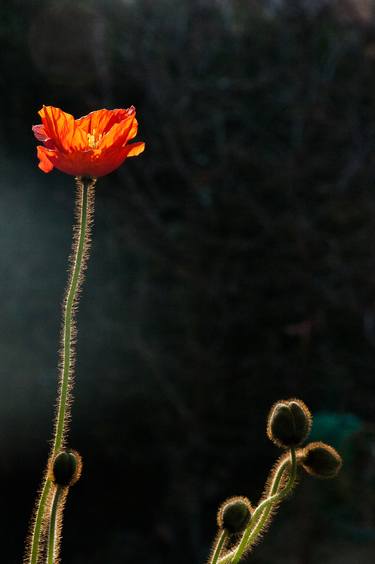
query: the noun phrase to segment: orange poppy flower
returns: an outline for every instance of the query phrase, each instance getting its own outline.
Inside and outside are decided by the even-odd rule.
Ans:
[[[39,112],[43,124],[33,126],[32,130],[36,138],[44,144],[37,147],[37,153],[39,160],[39,168],[46,173],[56,168],[67,174],[78,176],[100,177],[108,174],[119,167],[127,157],[136,156],[143,152],[145,144],[143,142],[127,143],[136,136],[138,125],[135,115],[135,108],[109,110],[105,109],[94,111],[76,121],[73,116],[53,106],[44,106]]]

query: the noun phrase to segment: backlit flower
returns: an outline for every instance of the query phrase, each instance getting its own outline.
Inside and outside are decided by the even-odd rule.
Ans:
[[[105,109],[94,111],[76,121],[73,116],[53,106],[44,106],[39,112],[43,124],[32,126],[35,137],[44,144],[37,147],[37,153],[39,160],[39,168],[46,173],[56,168],[65,173],[76,176],[100,177],[108,174],[119,167],[127,157],[136,156],[143,152],[145,144],[143,142],[127,143],[136,136],[138,125],[135,115],[135,108],[109,110]]]

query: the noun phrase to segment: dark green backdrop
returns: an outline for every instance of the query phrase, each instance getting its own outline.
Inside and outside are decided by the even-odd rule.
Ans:
[[[20,564],[28,521],[48,451],[56,389],[58,335],[73,212],[73,179],[57,171],[45,176],[38,168],[31,127],[42,104],[59,106],[77,117],[99,108],[136,106],[140,125],[138,139],[146,141],[146,152],[98,183],[93,248],[79,311],[78,362],[70,444],[84,455],[84,475],[69,498],[64,523],[62,559],[63,564],[199,564],[205,561],[215,530],[215,509],[227,495],[242,494],[257,500],[268,471],[278,453],[265,437],[265,416],[276,398],[302,397],[317,416],[314,431],[316,437],[331,441],[344,454],[344,467],[339,479],[325,484],[303,479],[294,497],[283,505],[268,534],[249,561],[259,564],[366,564],[372,562],[375,545],[375,388],[375,19],[358,5],[351,10],[351,3],[288,2],[276,8],[266,1],[131,0],[93,1],[2,0],[0,11],[0,262],[1,266],[0,347],[0,458],[2,563]]]

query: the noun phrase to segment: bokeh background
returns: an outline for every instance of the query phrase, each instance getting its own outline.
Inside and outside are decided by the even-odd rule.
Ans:
[[[42,104],[59,106],[78,117],[98,108],[136,106],[140,125],[138,139],[146,142],[146,152],[98,183],[93,248],[79,311],[78,365],[69,444],[84,455],[84,476],[71,493],[66,510],[62,554],[63,564],[148,564],[205,563],[215,531],[215,509],[228,495],[243,494],[256,502],[278,451],[265,437],[265,416],[274,400],[294,396],[303,398],[315,414],[314,437],[333,443],[346,460],[340,478],[324,483],[302,478],[294,497],[284,503],[265,538],[248,560],[256,564],[366,564],[374,561],[375,542],[375,3],[371,0],[304,1],[228,0],[2,0],[0,10],[0,289],[0,464],[2,563],[20,564],[29,520],[49,447],[55,398],[61,303],[70,246],[74,196],[73,179],[56,171],[46,176],[38,168],[31,127]]]

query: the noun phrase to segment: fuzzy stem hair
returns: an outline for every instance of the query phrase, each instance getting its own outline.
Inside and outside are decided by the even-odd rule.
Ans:
[[[217,564],[218,561],[223,549],[228,536],[228,532],[224,529],[221,529],[218,534],[213,547],[211,556],[209,561],[208,564]]]
[[[76,314],[80,291],[82,285],[89,256],[91,237],[91,228],[93,220],[94,200],[94,190],[95,180],[78,178],[76,180],[77,187],[76,206],[75,211],[76,223],[73,230],[73,241],[71,255],[69,261],[70,265],[68,283],[63,304],[63,318],[61,336],[60,362],[59,369],[60,374],[59,379],[60,384],[58,397],[53,450],[53,454],[57,454],[65,445],[71,405],[71,391],[73,383],[73,374],[75,362],[75,348],[77,332],[76,327]]]
[[[71,394],[73,383],[73,374],[75,362],[76,326],[76,314],[79,297],[89,256],[94,206],[94,190],[96,179],[90,178],[76,177],[75,225],[73,229],[73,240],[71,254],[69,260],[69,272],[67,288],[64,296],[59,369],[59,387],[54,430],[53,443],[47,467],[49,468],[51,461],[64,447],[66,443],[71,404]],[[40,558],[43,552],[55,494],[52,482],[47,469],[36,506],[32,522],[30,536],[27,544],[24,564],[40,564]]]
[[[61,532],[63,511],[69,487],[54,486],[54,490],[51,505],[51,509],[47,543],[46,552],[47,550],[46,560],[46,564],[58,564],[59,560]]]

